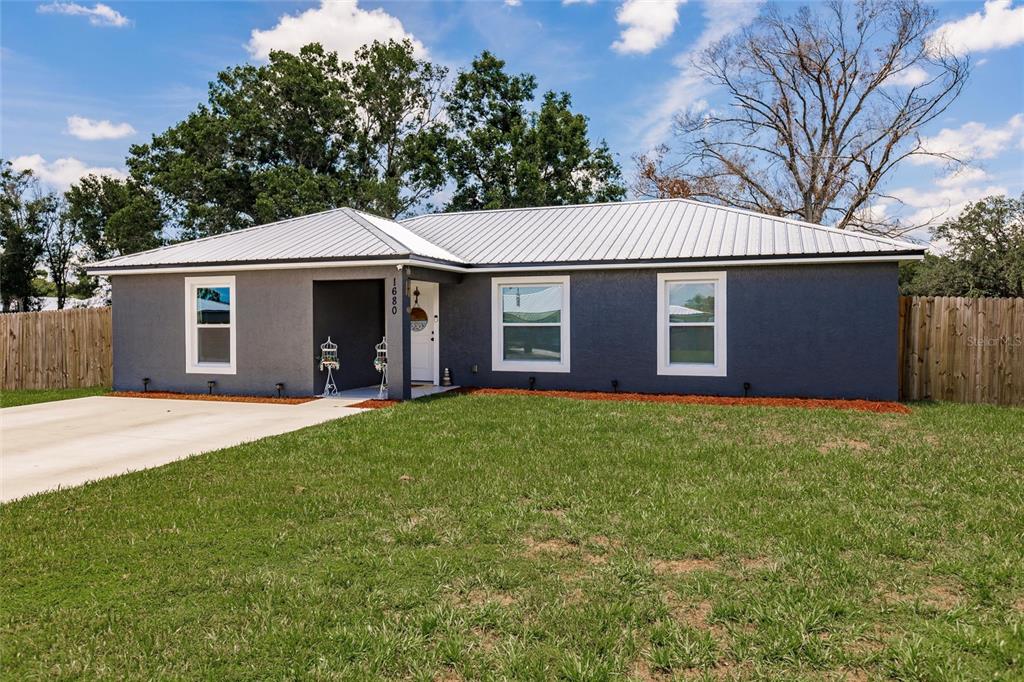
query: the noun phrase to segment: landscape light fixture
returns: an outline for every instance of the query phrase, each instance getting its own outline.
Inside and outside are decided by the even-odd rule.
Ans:
[[[283,382],[279,382],[275,384],[275,388],[277,392],[277,396],[278,398],[282,397],[282,393],[284,389],[284,385],[285,386]]]
[[[148,377],[143,377],[142,380],[144,391],[144,392],[148,392],[148,387],[150,382],[150,378]]]
[[[619,381],[616,379],[612,379],[611,381],[611,385],[614,393],[618,391]]]
[[[211,396],[213,391],[213,390],[216,385],[216,381],[214,380],[208,380],[207,383],[208,388],[208,392]]]
[[[751,383],[749,382],[744,382],[743,385],[744,397],[748,397],[748,394],[751,388]]]
[[[536,378],[535,376],[531,376],[529,377],[528,378],[528,382],[529,390],[535,390]]]

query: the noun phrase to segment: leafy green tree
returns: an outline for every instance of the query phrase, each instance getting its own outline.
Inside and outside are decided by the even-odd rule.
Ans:
[[[439,155],[446,133],[433,104],[438,99],[445,70],[413,57],[411,42],[377,42],[359,49],[352,62],[343,62],[317,44],[306,45],[298,54],[274,51],[267,66],[243,65],[227,69],[210,85],[208,100],[184,120],[144,145],[133,146],[128,162],[133,180],[157,192],[167,213],[185,237],[198,237],[346,205],[393,217],[404,212],[444,185],[443,168]]]
[[[530,74],[508,75],[504,69],[505,63],[487,51],[472,62],[471,68],[459,74],[452,89],[445,97],[449,119],[455,134],[448,147],[448,170],[456,185],[448,210],[464,210],[585,203],[621,200],[625,194],[620,170],[606,144],[590,145],[586,116],[571,112],[571,97],[566,93],[545,93],[539,112],[529,112],[528,105],[533,99],[536,81]]]
[[[375,43],[358,49],[352,62],[343,65],[357,114],[353,142],[342,155],[345,172],[354,176],[352,205],[383,216],[396,217],[405,213],[439,190],[446,182],[443,155],[448,135],[447,127],[441,122],[443,85],[448,70],[425,61],[414,59],[410,41]]]
[[[90,175],[83,178],[65,193],[65,219],[77,233],[86,247],[88,259],[97,260],[154,248],[161,245],[164,219],[159,202],[153,194],[133,181],[103,176]]]
[[[901,269],[901,290],[907,295],[993,297],[1024,297],[1024,194],[1016,199],[1001,196],[991,196],[967,206],[957,218],[947,221],[932,231],[933,239],[946,241],[948,250],[941,256],[927,255],[923,261]]]
[[[52,293],[57,299],[57,309],[63,309],[72,285],[72,267],[80,245],[80,233],[74,224],[68,219],[64,197],[54,194],[42,197],[40,213],[43,230],[42,245],[42,258],[52,284]]]
[[[37,264],[43,251],[43,216],[46,198],[40,191],[36,180],[30,170],[16,171],[8,161],[4,160],[0,162],[0,299],[3,311],[18,310],[27,310],[37,292],[33,281]]]

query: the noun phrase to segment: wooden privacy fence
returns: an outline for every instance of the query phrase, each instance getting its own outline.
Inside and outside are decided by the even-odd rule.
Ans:
[[[0,355],[3,361],[2,390],[73,388],[102,385],[109,386],[112,380],[112,341],[111,308],[83,308],[52,311],[0,314]]]
[[[1024,298],[900,297],[900,395],[905,400],[931,399],[969,403],[987,403],[1024,406]]]

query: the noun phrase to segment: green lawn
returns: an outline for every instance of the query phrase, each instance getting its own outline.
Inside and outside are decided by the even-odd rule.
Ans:
[[[66,389],[16,390],[0,390],[0,408],[12,407],[32,404],[70,399],[102,395],[110,391],[109,387],[98,386],[88,388]]]
[[[840,411],[590,402],[528,397],[463,395],[409,403],[71,490],[29,498],[1,508],[0,674],[7,678],[403,679],[666,679],[672,676],[750,679],[1022,679],[1024,669],[1024,410],[974,406],[920,405],[909,416]]]

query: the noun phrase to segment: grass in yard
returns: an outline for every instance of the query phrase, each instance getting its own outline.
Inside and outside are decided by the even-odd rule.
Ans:
[[[590,402],[548,398],[465,395],[408,403],[79,488],[22,500],[4,507],[0,674],[12,679],[39,677],[349,679],[667,679],[674,676],[748,679],[1021,679],[1024,654],[1024,411],[980,406],[920,405],[908,416],[843,411]]]
[[[0,391],[0,408],[12,407],[31,404],[103,395],[111,391],[109,387],[98,386],[86,388],[52,389],[4,390]]]

